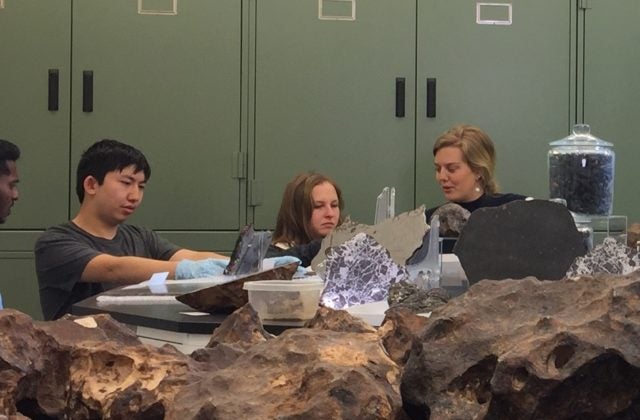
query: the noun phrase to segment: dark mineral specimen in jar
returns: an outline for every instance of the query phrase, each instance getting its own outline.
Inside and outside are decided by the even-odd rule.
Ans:
[[[566,200],[567,208],[575,213],[590,215],[607,216],[611,215],[613,208],[613,199],[615,154],[612,148],[612,144],[597,138],[591,135],[589,126],[585,124],[575,125],[570,136],[552,143],[548,154],[549,188],[550,199],[558,198]]]
[[[565,198],[568,207],[572,212],[594,215],[611,215],[613,200],[614,172],[614,156],[608,155],[576,152],[578,153],[556,154],[549,156],[549,186],[551,198]]]

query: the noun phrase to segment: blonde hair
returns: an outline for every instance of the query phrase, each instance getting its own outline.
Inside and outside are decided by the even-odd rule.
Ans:
[[[341,191],[337,184],[330,178],[321,174],[310,172],[306,172],[296,175],[286,186],[284,191],[280,208],[277,218],[276,226],[271,243],[285,243],[291,246],[305,244],[310,242],[314,239],[312,233],[310,222],[314,207],[312,196],[313,188],[326,182],[333,186],[337,195],[339,208],[341,212],[338,226],[342,221],[342,212],[344,204]]]
[[[499,187],[495,177],[495,166],[496,156],[494,144],[490,137],[482,130],[476,126],[468,125],[456,125],[441,135],[436,141],[433,148],[433,155],[435,156],[439,149],[446,147],[458,147],[462,152],[465,161],[474,173],[480,176],[479,180],[485,192],[489,194],[494,194],[499,191]]]

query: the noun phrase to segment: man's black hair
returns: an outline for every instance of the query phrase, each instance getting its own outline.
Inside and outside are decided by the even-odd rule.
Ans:
[[[151,173],[150,166],[144,155],[140,150],[116,140],[104,139],[95,143],[83,153],[78,164],[76,184],[76,192],[81,204],[84,198],[84,180],[89,176],[93,176],[97,181],[101,186],[107,173],[114,171],[120,171],[129,166],[133,165],[136,173],[143,170],[146,182],[150,177]]]
[[[16,145],[9,141],[0,139],[0,175],[8,175],[10,172],[7,162],[11,161],[17,161],[20,156],[20,149]]]

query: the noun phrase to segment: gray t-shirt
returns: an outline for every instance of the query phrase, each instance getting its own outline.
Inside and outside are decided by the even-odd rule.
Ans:
[[[39,287],[41,306],[45,320],[56,319],[69,312],[74,303],[104,291],[104,285],[100,283],[81,282],[80,278],[88,262],[99,254],[106,254],[117,256],[135,256],[168,261],[180,248],[150,230],[132,225],[119,225],[117,235],[111,240],[93,236],[71,222],[66,223],[50,228],[41,235],[35,244],[35,261]]]

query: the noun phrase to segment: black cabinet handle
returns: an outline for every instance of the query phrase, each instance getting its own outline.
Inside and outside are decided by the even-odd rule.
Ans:
[[[93,71],[83,71],[83,103],[82,108],[83,112],[87,112],[88,113],[93,112]]]
[[[48,111],[59,111],[59,69],[48,69]]]
[[[400,118],[405,117],[405,78],[396,78],[395,83],[395,116]]]
[[[436,78],[427,78],[426,81],[427,85],[426,86],[426,118],[436,118]]]

